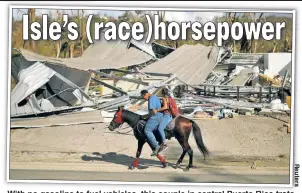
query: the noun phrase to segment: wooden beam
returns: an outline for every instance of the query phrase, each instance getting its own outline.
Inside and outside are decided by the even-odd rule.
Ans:
[[[104,82],[98,80],[94,78],[91,79],[93,80],[99,84],[100,84],[111,89],[121,93],[122,94],[127,95],[127,92],[121,90],[115,87]]]
[[[289,117],[289,120],[287,124],[287,133],[291,133],[291,121]]]

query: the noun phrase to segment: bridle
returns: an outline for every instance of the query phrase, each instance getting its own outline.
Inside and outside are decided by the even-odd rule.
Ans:
[[[143,122],[142,124],[139,120],[135,127],[132,128],[131,126],[126,127],[122,129],[118,129],[121,128],[123,124],[122,124],[118,127],[120,128],[113,130],[120,134],[126,134],[132,132],[130,131],[135,131],[136,130],[141,134],[142,134],[138,128],[140,125],[143,126]],[[132,129],[126,132],[120,132],[120,130],[124,130],[128,128],[130,127]]]
[[[120,117],[115,117],[114,120],[115,124],[119,124],[119,127],[118,128],[113,131],[115,131],[120,134],[126,134],[136,130],[141,134],[142,134],[138,128],[139,126],[143,126],[143,123],[140,121],[138,121],[136,125],[133,127],[129,126],[122,129],[120,129],[122,126],[124,122],[122,120],[122,108],[115,116],[116,116],[116,115]],[[126,132],[121,132],[119,131],[124,130],[126,129],[130,127],[132,129]],[[115,120],[118,119],[117,121]]]
[[[122,126],[121,124],[117,130],[113,130],[116,132],[120,134],[126,134],[130,133],[133,129],[133,128],[129,126],[122,129],[118,129],[122,127]],[[130,127],[132,129],[126,132],[120,132],[120,130],[124,130],[128,128]]]

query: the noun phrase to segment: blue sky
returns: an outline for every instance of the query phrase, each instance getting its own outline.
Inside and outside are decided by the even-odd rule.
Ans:
[[[198,18],[203,22],[210,21],[216,16],[221,16],[225,14],[221,12],[172,12],[170,11],[165,13],[165,19],[168,21],[174,21],[181,22],[197,20],[195,19]],[[96,14],[102,16],[106,15],[109,16],[117,18],[117,17],[121,15],[126,11],[121,11],[113,10],[115,11],[105,10],[85,10],[85,14],[89,15],[90,14]],[[13,18],[18,20],[22,19],[22,14],[26,13],[28,9],[13,9]],[[56,10],[46,9],[36,9],[36,15],[49,14],[54,15],[56,12]],[[264,15],[290,16],[291,18],[291,14],[282,14],[276,13],[278,14],[270,13],[272,14],[267,13]],[[63,11],[67,14],[77,14],[76,10],[70,11],[72,10],[65,10]],[[149,11],[152,15],[156,12],[150,11]]]

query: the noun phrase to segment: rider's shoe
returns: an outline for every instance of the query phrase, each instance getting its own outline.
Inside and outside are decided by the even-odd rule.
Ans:
[[[160,149],[159,149],[158,153],[161,152],[162,152],[168,148],[168,146],[166,142],[165,142],[160,145]]]
[[[159,153],[160,147],[161,146],[157,146],[153,152],[152,152],[151,156],[155,156]]]

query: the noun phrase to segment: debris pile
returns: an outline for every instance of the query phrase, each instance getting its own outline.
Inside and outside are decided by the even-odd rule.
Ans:
[[[11,117],[13,121],[24,121],[24,117],[43,117],[55,114],[60,115],[66,113],[87,113],[87,108],[98,113],[102,122],[110,122],[118,106],[123,106],[129,110],[141,114],[147,114],[147,103],[140,97],[140,90],[145,89],[151,93],[160,96],[161,88],[166,87],[171,91],[171,95],[175,98],[182,114],[193,119],[211,119],[234,118],[240,115],[251,115],[274,112],[290,114],[291,102],[291,53],[282,53],[280,58],[278,53],[254,54],[233,53],[231,47],[204,46],[200,44],[192,45],[184,45],[176,49],[169,48],[156,43],[146,45],[132,40],[127,43],[123,42],[115,43],[101,42],[90,47],[80,58],[68,59],[60,59],[48,58],[27,52],[23,50],[20,55],[12,56],[12,75],[17,84],[11,94]],[[142,56],[140,62],[134,62],[133,53]],[[14,125],[28,125],[29,122],[19,123]],[[114,59],[116,54],[123,54],[118,58]],[[65,124],[64,120],[59,121]]]

